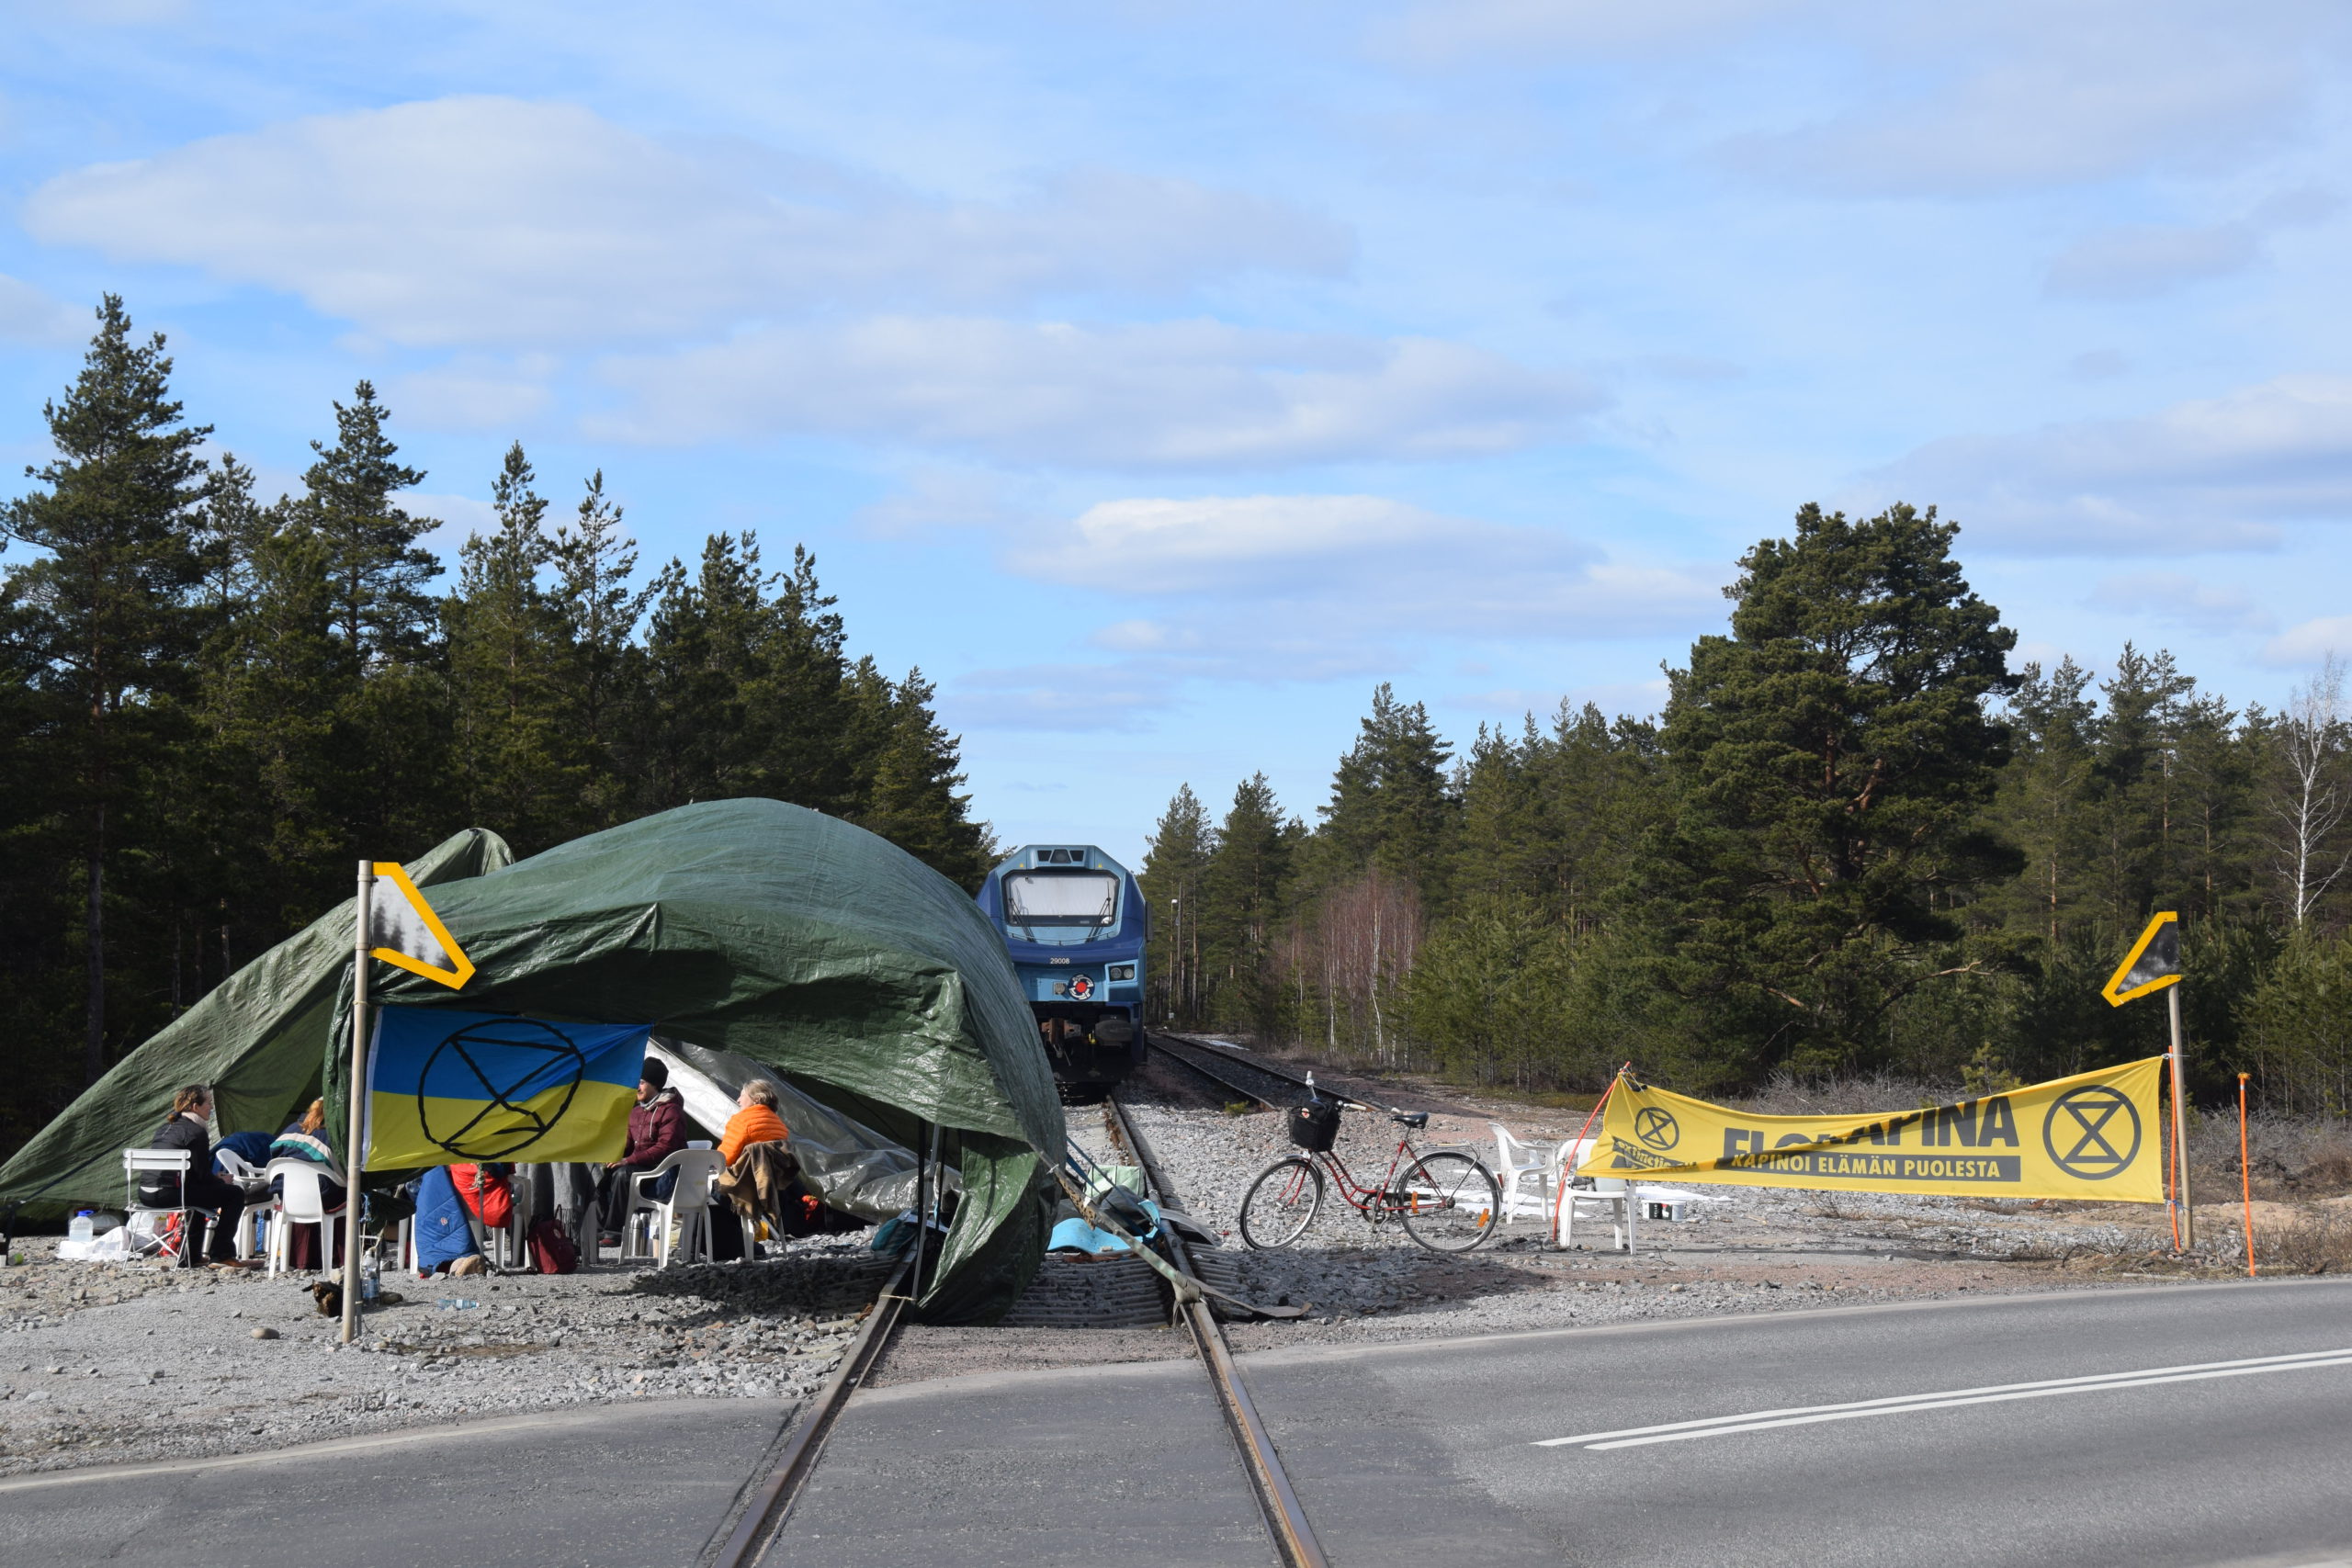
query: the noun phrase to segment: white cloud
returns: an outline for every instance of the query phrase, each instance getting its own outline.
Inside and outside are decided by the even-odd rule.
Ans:
[[[1172,689],[1164,678],[1124,665],[1064,664],[975,671],[956,679],[940,697],[943,719],[956,729],[1000,729],[1057,732],[1134,731],[1145,728],[1148,716],[1172,705]]]
[[[1017,550],[1010,565],[1038,581],[1115,581],[1155,612],[1099,628],[1089,640],[1148,667],[1254,681],[1335,678],[1379,669],[1402,648],[1436,637],[1491,639],[1602,639],[1690,626],[1720,613],[1718,572],[1615,562],[1595,547],[1554,529],[1448,516],[1373,495],[1261,495],[1109,501]]]
[[[2208,634],[2268,631],[2276,620],[2243,589],[2177,572],[2142,572],[2113,575],[2101,580],[2085,602],[2087,607],[2154,619],[2183,629]]]
[[[2260,236],[2250,224],[2236,222],[2203,227],[2127,226],[2101,231],[2084,236],[2052,260],[2044,285],[2051,295],[2104,299],[2132,299],[2157,296],[2189,283],[2227,276],[2245,269],[2261,255]]]
[[[2274,666],[2318,665],[2329,653],[2352,654],[2352,615],[2313,619],[2295,626],[2269,641],[2264,651],[2264,661]]]
[[[778,156],[746,157],[657,142],[577,107],[487,96],[449,98],[294,120],[255,131],[205,139],[148,159],[89,166],[48,181],[26,203],[25,223],[43,242],[90,246],[115,260],[195,265],[220,277],[297,293],[317,310],[405,344],[553,345],[673,337],[764,314],[830,305],[968,306],[1069,292],[1182,290],[1204,279],[1257,267],[1329,275],[1347,265],[1351,242],[1337,225],[1279,203],[1181,181],[1090,169],[1067,174],[1012,202],[958,202],[922,197],[844,169]]]
[[[1926,445],[1856,486],[1845,504],[1872,509],[1894,499],[1937,503],[1976,538],[2020,554],[2107,553],[2120,557],[2275,548],[2282,521],[2340,521],[2352,515],[2352,377],[2305,374],[2287,376],[2209,399],[2185,401],[2143,417],[2058,423],[2015,434],[1948,438]]]
[[[628,394],[628,409],[589,421],[591,433],[660,444],[812,433],[967,450],[1018,461],[1165,467],[1276,465],[1348,457],[1444,457],[1510,450],[1564,432],[1569,421],[1600,400],[1577,378],[1540,374],[1474,348],[1421,338],[1385,340],[1254,331],[1204,319],[1120,327],[955,317],[881,317],[839,325],[770,328],[679,354],[615,356],[602,366],[605,378]]]
[[[552,400],[547,381],[557,367],[548,356],[534,355],[511,362],[464,355],[449,364],[397,377],[387,389],[389,400],[399,408],[403,422],[433,429],[461,431],[492,430],[511,433],[524,427],[546,412]]]
[[[40,346],[62,345],[85,337],[96,329],[91,314],[61,301],[33,285],[0,274],[0,339]]]
[[[1475,58],[1611,54],[1642,51],[1745,33],[1748,24],[1818,8],[1811,0],[1652,0],[1637,6],[1608,0],[1434,0],[1374,26],[1371,37],[1376,52],[1414,62],[1453,62]]]
[[[2319,221],[2335,211],[2341,201],[2330,192],[2308,188],[2272,197],[2241,219],[2203,226],[2132,225],[2086,233],[2052,260],[2044,286],[2052,295],[2115,299],[2149,298],[2187,285],[2243,271],[2263,257],[2267,235],[2274,229]]]

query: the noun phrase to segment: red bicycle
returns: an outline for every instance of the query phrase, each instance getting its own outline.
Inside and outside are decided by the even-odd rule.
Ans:
[[[1356,1102],[1321,1099],[1286,1113],[1290,1137],[1302,1152],[1275,1162],[1256,1177],[1240,1207],[1239,1225],[1243,1239],[1251,1248],[1267,1249],[1291,1246],[1309,1228],[1320,1209],[1329,1174],[1342,1199],[1376,1225],[1393,1217],[1419,1245],[1443,1253],[1465,1252],[1480,1245],[1493,1231],[1500,1203],[1499,1184],[1479,1160],[1456,1149],[1419,1154],[1410,1134],[1427,1127],[1429,1113],[1388,1110],[1389,1120],[1404,1128],[1385,1175],[1377,1187],[1359,1183],[1334,1150],[1341,1109],[1377,1110]]]

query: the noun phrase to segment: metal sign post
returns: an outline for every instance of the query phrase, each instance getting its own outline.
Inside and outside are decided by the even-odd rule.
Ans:
[[[348,1130],[345,1152],[345,1262],[340,1343],[350,1344],[356,1337],[361,1278],[359,1250],[364,1151],[363,1109],[365,1105],[370,958],[370,903],[375,876],[373,862],[359,861],[356,885],[351,1063],[348,1079]],[[331,1249],[327,1229],[322,1225],[322,1251]]]
[[[2194,1212],[2189,1191],[2189,1162],[2186,1138],[2185,1108],[2185,1076],[2180,986],[2177,983],[2167,987],[2171,1048],[2170,1056],[2175,1150],[2177,1162],[2177,1194],[2182,1214],[2182,1236],[2184,1250],[2193,1252],[2196,1245],[2194,1230]]]

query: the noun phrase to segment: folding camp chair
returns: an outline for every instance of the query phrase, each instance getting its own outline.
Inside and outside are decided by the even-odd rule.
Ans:
[[[220,1218],[220,1210],[199,1208],[187,1201],[188,1150],[183,1149],[126,1149],[122,1151],[122,1176],[129,1191],[122,1203],[124,1221],[135,1236],[140,1230],[140,1221],[151,1215],[171,1222],[154,1226],[157,1253],[184,1268],[192,1268],[196,1261],[187,1246],[188,1215],[202,1214],[208,1223]],[[174,1189],[180,1201],[175,1203],[150,1202],[141,1190],[149,1184]],[[169,1183],[153,1179],[160,1176],[170,1176]]]

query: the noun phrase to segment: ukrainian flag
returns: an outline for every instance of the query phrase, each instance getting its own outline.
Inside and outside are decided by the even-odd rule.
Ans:
[[[607,1162],[621,1156],[650,1025],[580,1024],[435,1008],[386,1007],[379,1014],[370,1058],[365,1144],[368,1167],[381,1170],[494,1160],[524,1163]]]

